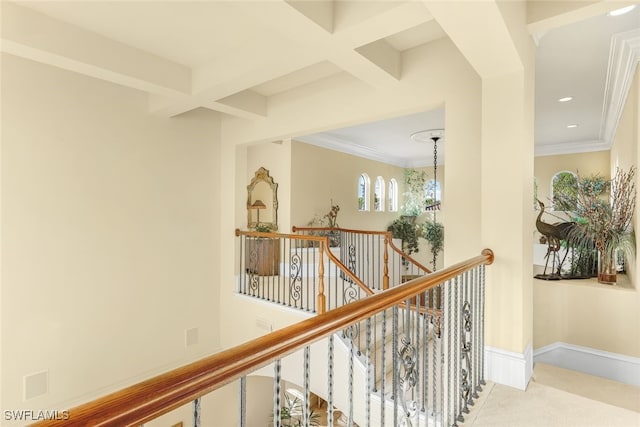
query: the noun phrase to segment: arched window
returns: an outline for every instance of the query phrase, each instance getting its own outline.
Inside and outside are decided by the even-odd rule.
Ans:
[[[393,177],[388,184],[388,210],[391,212],[398,212],[398,191],[397,182]]]
[[[358,207],[359,211],[370,211],[370,179],[366,173],[362,173],[359,177],[358,184]]]
[[[385,191],[385,183],[384,179],[380,176],[378,176],[375,181],[374,194],[374,210],[377,212],[383,212],[385,209],[385,199],[384,195]]]
[[[425,200],[426,210],[439,209],[441,200],[441,186],[440,181],[430,180],[425,183]]]
[[[551,181],[551,194],[553,205],[553,209],[557,211],[577,211],[577,195],[578,187],[577,176],[575,173],[567,171],[561,171],[554,175]]]

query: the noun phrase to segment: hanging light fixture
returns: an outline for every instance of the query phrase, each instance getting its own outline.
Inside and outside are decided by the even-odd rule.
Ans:
[[[438,143],[444,136],[444,129],[430,129],[417,132],[411,135],[410,137],[413,141],[426,143],[433,142],[433,184],[432,188],[433,192],[433,204],[425,208],[433,213],[433,226],[437,226],[436,216],[440,206],[440,202],[437,198],[437,174],[438,152]],[[437,253],[433,251],[433,257],[432,261],[434,272],[436,269],[437,257]]]

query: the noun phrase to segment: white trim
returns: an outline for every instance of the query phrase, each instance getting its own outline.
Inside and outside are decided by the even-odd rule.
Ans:
[[[534,153],[536,157],[556,155],[581,153],[590,152],[605,151],[610,149],[610,145],[601,140],[592,140],[588,141],[579,141],[548,144],[536,144],[534,148]]]
[[[640,30],[633,30],[628,32],[617,34],[612,37],[605,90],[603,114],[601,123],[600,138],[610,147],[614,139],[618,124],[622,114],[627,97],[640,56]]]
[[[640,358],[633,357],[591,348],[579,346],[562,342],[557,342],[538,349],[533,352],[535,362],[545,363],[556,366],[610,379],[616,381],[640,387]]]
[[[525,390],[532,375],[533,367],[532,347],[530,342],[523,353],[517,353],[487,346],[485,346],[485,379],[501,384],[513,387],[521,390]]]

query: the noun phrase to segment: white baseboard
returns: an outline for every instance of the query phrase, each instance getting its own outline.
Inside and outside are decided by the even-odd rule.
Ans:
[[[561,342],[556,342],[534,351],[534,361],[544,363],[593,375],[640,387],[640,358],[579,346]]]
[[[533,368],[532,345],[528,344],[523,354],[485,346],[485,379],[501,384],[513,387],[521,390],[525,390],[531,377]]]

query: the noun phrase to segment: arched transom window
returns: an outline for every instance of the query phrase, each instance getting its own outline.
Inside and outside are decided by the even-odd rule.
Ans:
[[[397,182],[393,177],[388,184],[388,209],[390,212],[394,212],[398,211],[398,187]]]
[[[370,179],[366,173],[362,173],[359,177],[358,182],[358,207],[359,211],[370,211]]]
[[[385,183],[384,179],[380,176],[378,176],[375,181],[374,194],[374,210],[377,212],[381,212],[385,210],[385,196],[384,198],[385,190]]]

